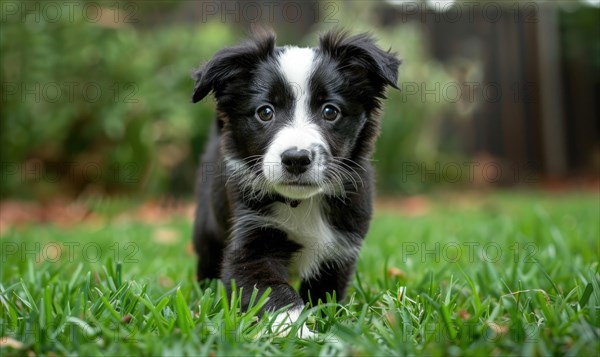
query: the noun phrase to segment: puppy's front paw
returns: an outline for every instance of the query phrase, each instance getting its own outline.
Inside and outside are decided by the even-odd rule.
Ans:
[[[292,326],[298,319],[303,309],[301,308],[293,308],[276,316],[273,324],[272,325],[272,329],[275,334],[280,337],[285,337],[289,335],[292,330]],[[305,339],[315,339],[318,335],[309,330],[304,322],[301,327],[297,332],[297,337]]]

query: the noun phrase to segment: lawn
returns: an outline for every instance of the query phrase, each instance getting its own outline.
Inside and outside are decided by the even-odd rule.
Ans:
[[[5,230],[0,240],[2,247],[0,335],[1,355],[65,355],[323,355],[597,355],[600,347],[599,197],[597,192],[558,194],[515,191],[482,195],[438,195],[424,199],[418,210],[405,210],[401,204],[382,204],[373,221],[347,299],[336,304],[335,299],[307,309],[302,319],[319,337],[305,341],[292,335],[282,338],[272,323],[274,316],[260,316],[257,312],[267,297],[255,296],[255,307],[242,314],[237,309],[238,298],[227,299],[218,281],[200,286],[194,282],[194,257],[190,250],[191,220],[181,215],[150,223],[117,215],[101,215],[100,219],[67,227],[39,224]]]

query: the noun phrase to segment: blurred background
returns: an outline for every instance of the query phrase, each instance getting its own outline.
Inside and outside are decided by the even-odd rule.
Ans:
[[[502,187],[598,189],[600,165],[600,103],[600,3],[596,1],[335,1],[1,1],[0,58],[1,62],[0,193],[5,210],[11,201],[42,203],[79,201],[92,206],[106,197],[128,204],[155,198],[192,201],[198,159],[214,116],[213,97],[193,106],[190,101],[193,85],[190,73],[220,49],[244,39],[253,23],[270,25],[278,34],[278,44],[317,45],[317,35],[335,27],[345,27],[353,32],[372,31],[383,48],[391,47],[403,59],[399,84],[401,91],[389,91],[374,163],[378,172],[378,194],[408,196],[440,191],[487,190]]]

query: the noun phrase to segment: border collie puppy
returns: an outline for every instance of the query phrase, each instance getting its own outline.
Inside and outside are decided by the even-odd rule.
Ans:
[[[198,258],[197,279],[220,278],[229,289],[232,278],[243,291],[242,307],[247,308],[253,288],[257,288],[260,294],[268,288],[272,289],[266,308],[271,311],[286,307],[291,320],[295,322],[307,301],[326,301],[326,293],[336,293],[338,301],[342,299],[353,272],[362,241],[367,233],[372,212],[374,178],[370,159],[379,130],[379,113],[386,86],[396,87],[399,62],[395,54],[377,47],[373,38],[366,34],[351,36],[341,31],[333,31],[323,35],[317,48],[275,47],[275,34],[264,32],[237,46],[223,49],[194,73],[195,85],[192,101],[197,103],[213,91],[216,101],[217,119],[203,156],[198,179],[198,201],[194,231],[194,243]],[[302,278],[299,293],[289,285],[290,273]]]

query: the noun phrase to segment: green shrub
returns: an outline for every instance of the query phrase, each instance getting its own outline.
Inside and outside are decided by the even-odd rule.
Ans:
[[[193,86],[191,71],[221,48],[238,41],[236,34],[227,24],[218,22],[195,25],[177,25],[148,27],[142,24],[91,22],[76,12],[74,17],[62,16],[56,22],[34,14],[10,17],[4,21],[0,39],[2,118],[0,136],[3,146],[0,156],[1,171],[0,188],[3,197],[16,196],[43,199],[60,195],[76,196],[112,193],[156,194],[177,192],[188,193],[192,190],[197,161],[214,116],[214,106],[212,96],[193,106],[189,100]],[[424,163],[429,169],[440,156],[436,131],[438,115],[449,107],[443,103],[426,102],[418,96],[390,90],[383,119],[383,128],[375,157],[379,187],[385,191],[416,192],[426,188],[419,175],[404,175],[404,162]],[[447,73],[438,65],[428,60],[422,36],[417,28],[405,25],[397,28],[382,29],[376,32],[382,46],[394,48],[404,61],[400,71],[400,84],[407,82],[422,84],[429,88],[449,80]],[[366,10],[353,17],[347,16],[352,6],[341,7],[340,19],[358,19],[344,25],[356,32],[374,29]],[[316,34],[310,34],[303,41],[314,46]]]
[[[152,31],[140,31],[126,24],[115,27],[90,22],[83,18],[69,19],[66,15],[53,24],[43,17],[26,16],[24,21],[16,20],[5,23],[1,32],[2,92],[2,129],[0,135],[3,145],[0,158],[3,167],[1,185],[3,196],[45,197],[63,193],[138,191],[155,193],[167,190],[170,176],[176,166],[195,165],[195,153],[199,152],[214,114],[212,100],[207,100],[194,107],[190,102],[193,83],[190,77],[192,70],[225,44],[234,42],[233,34],[224,24],[210,23],[197,27],[174,27]]]

